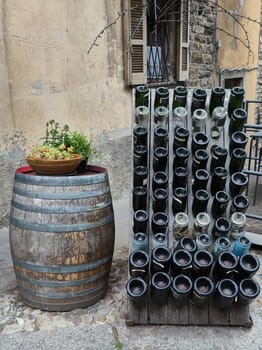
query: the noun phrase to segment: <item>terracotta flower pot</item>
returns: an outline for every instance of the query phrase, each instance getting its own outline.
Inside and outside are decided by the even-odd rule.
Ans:
[[[32,168],[36,173],[44,175],[56,175],[67,174],[75,171],[82,159],[80,155],[76,154],[70,159],[53,160],[43,159],[34,159],[29,157],[25,157],[27,162]]]

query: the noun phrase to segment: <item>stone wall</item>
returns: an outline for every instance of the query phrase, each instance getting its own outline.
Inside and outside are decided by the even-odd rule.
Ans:
[[[208,5],[202,2],[192,0],[190,14],[190,44],[189,48],[190,52],[190,66],[188,87],[195,87],[197,86],[205,88],[212,88],[214,85],[214,79],[216,59],[215,34],[216,17],[214,9],[209,0]]]

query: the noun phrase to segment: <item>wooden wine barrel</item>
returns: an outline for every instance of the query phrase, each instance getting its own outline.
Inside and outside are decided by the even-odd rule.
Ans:
[[[29,166],[16,170],[14,182],[10,218],[10,241],[11,251],[19,293],[24,303],[32,307],[50,311],[64,311],[87,307],[93,304],[106,295],[114,247],[115,230],[114,225],[114,216],[108,176],[106,168],[89,166],[83,175],[67,176],[44,176],[35,174]]]

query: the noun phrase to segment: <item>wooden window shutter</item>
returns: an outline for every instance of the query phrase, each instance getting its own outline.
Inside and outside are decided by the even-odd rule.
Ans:
[[[181,0],[180,15],[181,20],[180,23],[180,27],[179,34],[180,32],[179,43],[180,41],[179,59],[178,80],[180,81],[187,80],[189,75],[189,23],[190,17],[189,0]]]
[[[126,80],[128,85],[132,85],[147,84],[147,72],[146,39],[146,0],[123,0],[125,13],[124,20],[124,31],[125,59],[125,66]]]

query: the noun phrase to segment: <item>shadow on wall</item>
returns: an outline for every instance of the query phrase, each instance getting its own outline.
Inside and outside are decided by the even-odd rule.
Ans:
[[[16,169],[26,164],[25,157],[25,138],[21,132],[16,132],[13,137],[9,137],[5,136],[1,139],[1,146],[6,145],[5,149],[1,148],[0,153],[0,169],[1,185],[0,208],[0,228],[7,227],[9,223],[9,217],[11,202],[13,187],[14,174]]]
[[[130,128],[126,128],[124,129],[118,130],[110,132],[105,132],[99,135],[96,139],[94,143],[95,147],[97,148],[102,155],[102,159],[95,159],[93,163],[98,164],[107,168],[109,175],[111,193],[114,200],[121,198],[123,193],[129,191],[130,187],[131,147],[131,139]]]

